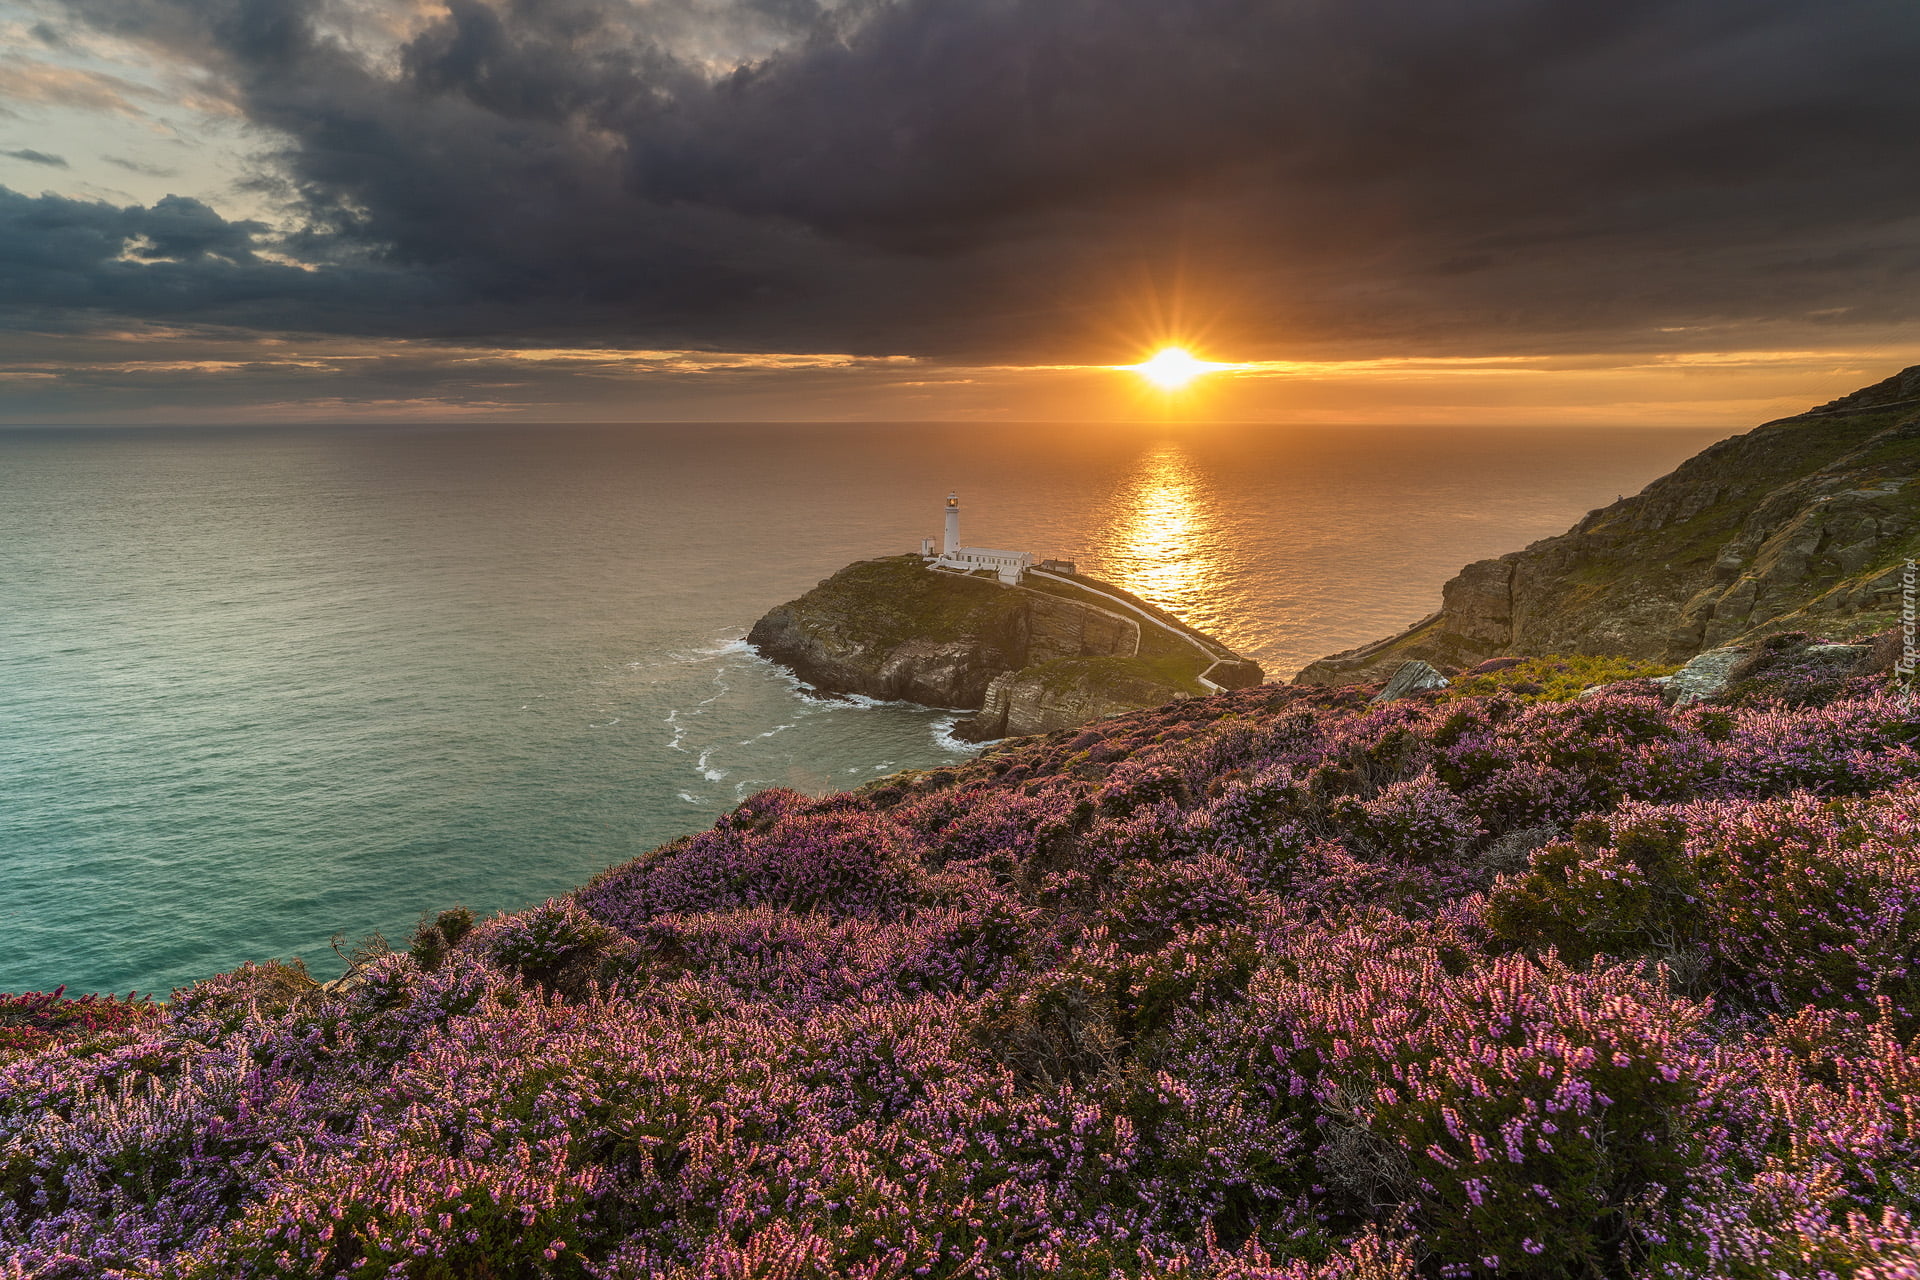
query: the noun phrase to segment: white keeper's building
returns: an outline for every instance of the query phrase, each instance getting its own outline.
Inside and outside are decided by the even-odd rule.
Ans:
[[[1018,585],[1027,570],[1033,567],[1035,562],[1031,553],[963,546],[960,542],[959,521],[959,500],[956,492],[950,492],[946,500],[944,536],[941,553],[937,556],[932,553],[932,539],[923,539],[922,552],[933,568],[958,572],[993,571],[1006,586]]]

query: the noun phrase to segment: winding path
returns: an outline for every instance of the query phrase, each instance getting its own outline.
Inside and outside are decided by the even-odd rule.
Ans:
[[[1127,610],[1137,620],[1151,625],[1190,644],[1209,660],[1209,665],[1196,677],[1199,683],[1214,692],[1223,692],[1225,687],[1208,678],[1209,673],[1223,661],[1218,653],[1187,632],[1153,615],[1132,602],[1059,575],[1038,569],[1028,569],[1028,576],[1040,577],[1067,585],[1078,591],[1109,600]]]

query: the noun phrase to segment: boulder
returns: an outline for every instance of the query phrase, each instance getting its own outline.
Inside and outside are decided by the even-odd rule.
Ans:
[[[1848,643],[1822,643],[1808,646],[1803,652],[1804,657],[1838,667],[1851,668],[1856,667],[1874,651],[1874,645],[1869,643],[1854,644]]]
[[[1731,671],[1723,698],[1747,702],[1775,702],[1793,706],[1822,705],[1843,694],[1847,682],[1873,657],[1873,644],[1838,644],[1812,639],[1801,633],[1779,633],[1764,639]]]
[[[1250,660],[1235,658],[1224,658],[1214,663],[1204,674],[1206,679],[1223,689],[1236,690],[1254,687],[1265,681],[1265,671],[1256,663]]]
[[[1418,660],[1410,660],[1402,663],[1381,691],[1371,701],[1375,703],[1383,703],[1402,699],[1420,693],[1447,687],[1451,682],[1429,663]]]
[[[1488,659],[1470,668],[1465,674],[1471,676],[1486,675],[1510,669],[1523,663],[1526,659],[1518,656],[1502,656]]]
[[[1674,707],[1682,707],[1714,697],[1724,690],[1734,669],[1747,656],[1748,650],[1745,646],[1727,646],[1697,655],[1664,681],[1663,690],[1666,701]]]

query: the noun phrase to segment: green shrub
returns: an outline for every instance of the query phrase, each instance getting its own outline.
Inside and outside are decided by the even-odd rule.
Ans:
[[[1569,839],[1548,844],[1532,853],[1526,873],[1500,878],[1489,892],[1485,919],[1494,936],[1509,944],[1539,950],[1552,947],[1569,963],[1585,964],[1598,955],[1673,954],[1696,943],[1704,925],[1698,901],[1700,883],[1685,849],[1688,825],[1683,815],[1642,805],[1630,806],[1615,818],[1592,818],[1576,823]]]
[[[594,981],[609,976],[605,966],[620,950],[620,934],[588,915],[569,899],[554,899],[527,912],[490,921],[476,937],[491,964],[517,974],[544,989],[575,1000],[584,996]]]
[[[421,968],[430,972],[439,967],[447,955],[474,927],[474,918],[471,911],[463,906],[457,905],[432,916],[423,914],[409,945],[409,952]]]

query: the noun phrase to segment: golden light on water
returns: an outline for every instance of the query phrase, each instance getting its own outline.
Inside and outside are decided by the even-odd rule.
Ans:
[[[1135,594],[1205,628],[1218,625],[1217,615],[1225,587],[1219,535],[1204,479],[1178,445],[1163,443],[1141,458],[1138,468],[1111,498],[1108,516],[1094,549],[1100,566],[1099,573]]]

